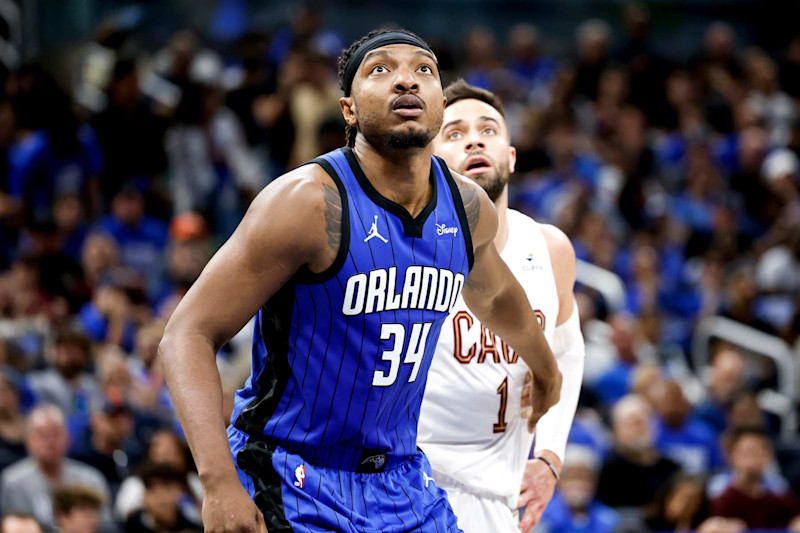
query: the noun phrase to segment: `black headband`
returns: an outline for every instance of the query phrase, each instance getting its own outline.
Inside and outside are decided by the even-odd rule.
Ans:
[[[399,44],[405,44],[417,47],[427,51],[434,55],[432,50],[420,39],[414,36],[398,31],[394,31],[380,34],[373,37],[361,45],[355,52],[348,62],[345,68],[343,84],[344,94],[348,98],[350,95],[353,81],[360,64],[368,53],[375,49],[390,45]]]

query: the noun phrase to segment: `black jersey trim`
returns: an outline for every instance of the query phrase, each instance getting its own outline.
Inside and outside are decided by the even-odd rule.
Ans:
[[[317,164],[322,167],[335,183],[340,196],[342,207],[342,236],[339,249],[333,263],[328,268],[321,272],[317,273],[310,271],[306,265],[299,271],[297,276],[300,283],[307,284],[322,283],[331,279],[340,271],[346,260],[350,244],[350,227],[349,204],[346,189],[341,179],[329,161],[321,157],[319,157],[305,164]]]
[[[272,462],[275,446],[256,439],[249,439],[246,445],[235,457],[241,471],[252,479],[254,487],[254,501],[264,517],[265,523],[269,532],[284,533],[292,533],[293,529],[285,514],[281,477],[274,467]]]
[[[266,351],[264,367],[253,385],[256,389],[255,395],[241,412],[234,423],[235,427],[254,438],[261,439],[266,425],[276,411],[285,391],[291,370],[288,360],[289,343],[295,299],[296,279],[293,278],[278,290],[261,309],[261,335]]]
[[[427,219],[436,208],[438,199],[437,181],[432,163],[431,166],[429,179],[432,185],[432,195],[430,201],[416,217],[412,217],[406,208],[380,194],[365,175],[356,158],[351,148],[347,147],[342,149],[354,175],[365,193],[374,203],[398,217],[403,222],[405,237],[421,237],[423,228]]]
[[[474,250],[472,237],[463,203],[463,200],[458,187],[446,163],[438,156],[434,156],[438,162],[441,169],[450,188],[453,197],[454,203],[463,233],[468,260],[469,269],[471,272],[474,262]]]

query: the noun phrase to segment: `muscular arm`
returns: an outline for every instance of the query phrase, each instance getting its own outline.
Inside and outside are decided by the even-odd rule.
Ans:
[[[338,250],[341,214],[341,204],[335,186],[319,167],[309,164],[275,181],[258,195],[234,234],[215,255],[172,315],[158,350],[168,386],[204,485],[220,486],[238,482],[227,440],[222,407],[222,390],[214,356],[218,349],[234,335],[282,285],[304,265],[315,271],[322,271],[331,264]]]
[[[494,206],[485,193],[480,187],[464,178],[457,177],[473,240],[474,252],[474,265],[463,291],[465,303],[482,323],[508,343],[522,358],[534,373],[534,387],[533,412],[528,424],[533,428],[541,416],[558,400],[561,379],[551,350],[544,337],[535,314],[523,289],[500,256],[495,247],[493,241],[497,228],[497,216]]]

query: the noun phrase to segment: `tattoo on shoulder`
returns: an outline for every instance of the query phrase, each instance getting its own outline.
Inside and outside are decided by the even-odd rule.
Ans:
[[[340,247],[342,236],[342,201],[339,192],[337,188],[325,183],[323,186],[323,196],[325,203],[325,221],[326,231],[328,238],[328,243],[334,254],[338,253]]]
[[[477,192],[473,187],[463,184],[462,183],[459,187],[469,227],[471,233],[475,233],[480,216],[481,203],[480,198]]]

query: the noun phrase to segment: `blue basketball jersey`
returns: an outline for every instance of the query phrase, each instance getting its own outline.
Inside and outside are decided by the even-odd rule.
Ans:
[[[257,314],[254,338],[252,372],[243,389],[237,391],[232,419],[233,426],[254,438],[276,442],[314,464],[347,466],[362,457],[365,449],[387,454],[373,460],[382,462],[411,455],[416,449],[417,421],[429,367],[443,322],[458,298],[472,264],[473,247],[460,192],[442,159],[432,157],[430,179],[433,194],[427,205],[415,219],[402,207],[379,194],[367,179],[350,148],[342,148],[315,160],[335,181],[342,202],[342,237],[339,252],[332,266],[323,273],[299,272],[275,294]]]

